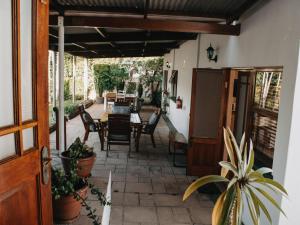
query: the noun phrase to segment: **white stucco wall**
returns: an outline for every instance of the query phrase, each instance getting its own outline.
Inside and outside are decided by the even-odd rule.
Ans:
[[[237,37],[201,34],[200,45],[199,67],[212,67],[216,68],[225,67],[277,66],[284,66],[280,108],[278,122],[278,126],[273,167],[274,171],[274,178],[284,184],[289,193],[289,200],[283,200],[281,204],[284,209],[287,213],[288,219],[283,216],[279,216],[278,211],[272,209],[273,224],[288,225],[295,225],[300,224],[300,218],[299,214],[300,204],[300,194],[296,192],[300,185],[299,169],[300,151],[300,87],[299,80],[300,66],[298,68],[300,31],[300,0],[272,0],[250,17],[242,21],[242,26],[241,35]],[[206,55],[206,49],[209,45],[209,43],[218,48],[219,59],[218,63],[208,62]],[[184,86],[179,85],[178,93],[183,92],[190,92],[190,73]],[[170,110],[170,118],[176,118],[180,113]],[[190,67],[185,74],[192,70]],[[193,54],[186,51],[186,55]],[[265,221],[261,224],[267,224]],[[182,57],[183,58],[188,58],[188,56]],[[187,119],[179,118],[186,121]],[[185,45],[189,45],[188,41]]]
[[[169,54],[165,55],[164,64],[169,61],[171,68],[169,69],[164,65],[164,69],[168,69],[169,71],[168,75],[170,79],[172,70],[178,70],[178,76],[177,95],[182,99],[183,105],[182,109],[176,109],[176,104],[170,99],[170,105],[169,112],[168,116],[172,123],[178,131],[182,133],[188,138],[189,120],[191,96],[192,71],[197,65],[198,40],[193,40],[185,43],[178,49],[172,50]],[[168,82],[168,88],[170,88],[170,84]]]

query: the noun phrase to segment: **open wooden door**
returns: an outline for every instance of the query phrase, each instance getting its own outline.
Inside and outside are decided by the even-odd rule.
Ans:
[[[222,160],[223,154],[223,127],[225,123],[226,113],[227,87],[227,82],[229,70],[203,69],[194,69],[193,71],[190,118],[189,135],[188,164],[187,171],[188,175],[201,176],[219,173],[219,167],[218,162]]]
[[[0,225],[52,225],[52,207],[50,173],[51,169],[50,163],[48,113],[48,7],[49,0],[0,0],[0,25],[1,29],[0,36],[0,104],[1,108],[0,113]]]
[[[253,102],[253,91],[255,76],[255,71],[251,70],[239,70],[238,73],[237,85],[236,90],[237,90],[236,97],[236,111],[234,131],[233,131],[236,138],[239,143],[245,131],[246,135],[246,139],[247,141],[250,136],[251,122],[252,118],[251,111],[250,112]]]

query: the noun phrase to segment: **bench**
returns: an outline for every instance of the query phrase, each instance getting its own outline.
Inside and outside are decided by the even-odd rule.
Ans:
[[[176,167],[186,167],[186,164],[180,164],[176,163],[176,156],[181,155],[186,155],[187,150],[188,146],[188,142],[183,134],[176,131],[170,131],[169,134],[169,154],[173,154],[173,165]]]

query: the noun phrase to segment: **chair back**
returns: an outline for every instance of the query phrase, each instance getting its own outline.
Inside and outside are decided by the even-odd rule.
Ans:
[[[79,106],[79,108],[80,116],[86,130],[95,131],[96,129],[96,125],[93,119],[90,114],[86,111],[84,110],[84,106],[83,105]]]
[[[115,104],[112,109],[112,113],[115,114],[129,114],[130,112],[130,108],[127,104],[126,106],[118,105]]]
[[[130,102],[125,99],[120,98],[119,97],[115,103],[115,106],[129,106]]]
[[[153,134],[160,119],[161,115],[161,110],[160,108],[154,111],[152,115],[151,115],[149,120],[145,128],[145,129],[149,134]]]
[[[109,114],[108,117],[108,136],[115,135],[125,135],[130,139],[131,132],[130,119],[130,114]]]
[[[109,101],[116,101],[117,94],[113,92],[109,92],[107,93],[106,94],[106,100]]]

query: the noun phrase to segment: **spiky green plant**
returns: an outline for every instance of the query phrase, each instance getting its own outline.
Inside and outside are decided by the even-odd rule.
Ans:
[[[287,197],[287,192],[282,185],[275,181],[264,176],[266,173],[272,173],[271,169],[264,167],[257,170],[253,170],[254,162],[254,156],[253,145],[251,140],[248,148],[244,134],[241,140],[240,146],[238,146],[237,141],[229,128],[224,129],[224,140],[229,158],[229,162],[223,161],[219,163],[222,168],[221,176],[215,175],[205,176],[197,180],[188,187],[183,196],[183,200],[185,200],[195,191],[199,188],[209,183],[223,182],[227,183],[227,188],[219,197],[216,202],[212,214],[212,225],[240,225],[242,222],[242,214],[245,206],[247,206],[250,212],[251,218],[254,225],[259,225],[262,213],[264,213],[271,225],[272,223],[272,219],[268,210],[263,201],[265,198],[269,202],[285,215],[285,214],[279,205],[269,192],[270,191],[276,194],[282,194]]]

